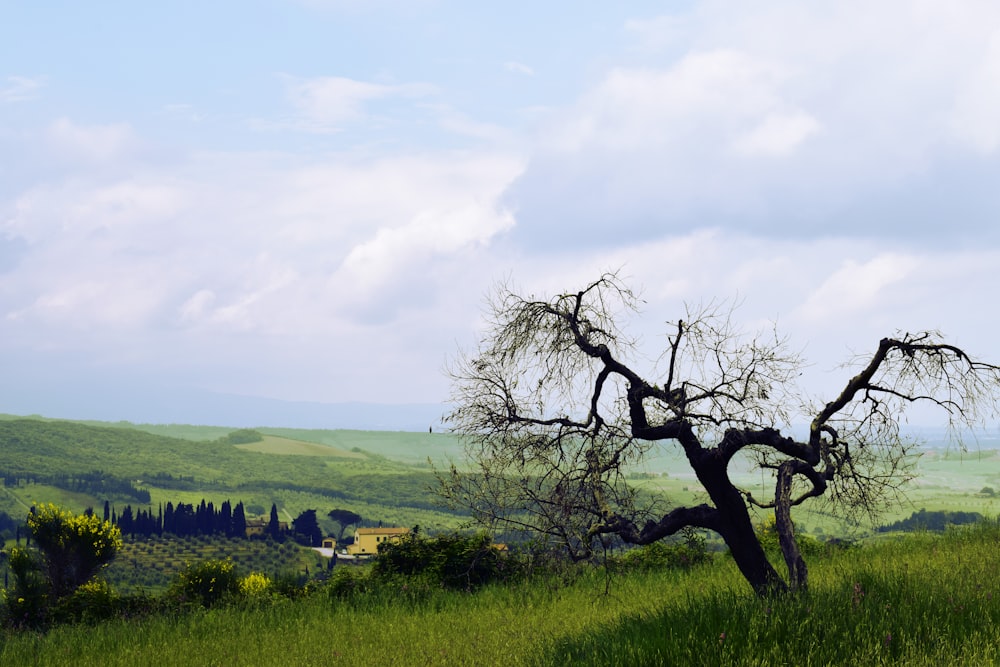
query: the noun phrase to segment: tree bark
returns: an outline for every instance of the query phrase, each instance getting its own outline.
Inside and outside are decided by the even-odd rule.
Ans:
[[[788,584],[793,591],[805,591],[808,585],[808,570],[794,536],[794,527],[791,517],[791,494],[792,480],[795,474],[795,461],[791,460],[783,463],[778,469],[775,500],[775,527],[778,537],[779,543],[789,574]]]
[[[718,511],[719,523],[717,531],[726,543],[738,568],[757,595],[764,597],[788,591],[788,587],[769,561],[756,534],[744,497],[729,479],[725,464],[718,458],[706,453],[705,456],[689,459],[696,474]]]

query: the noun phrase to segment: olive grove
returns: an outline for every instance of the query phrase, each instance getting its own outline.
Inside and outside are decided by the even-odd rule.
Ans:
[[[624,330],[626,318],[640,305],[635,293],[614,274],[607,274],[580,290],[545,299],[525,298],[502,285],[490,297],[485,334],[477,349],[458,356],[451,368],[454,410],[447,419],[466,442],[471,470],[453,469],[441,477],[443,494],[491,528],[526,530],[560,545],[575,559],[588,558],[612,537],[634,545],[648,544],[692,526],[721,535],[744,578],[759,595],[806,588],[809,572],[796,543],[791,510],[806,501],[825,502],[842,515],[875,514],[895,499],[910,475],[914,443],[899,430],[902,414],[919,403],[934,407],[956,434],[995,416],[1000,389],[1000,370],[947,343],[938,332],[901,333],[879,340],[870,352],[854,359],[840,389],[824,400],[810,399],[798,385],[807,364],[774,329],[746,335],[733,322],[733,308],[715,305],[692,310],[669,324],[660,359],[644,363],[638,345]],[[664,506],[661,499],[639,493],[625,481],[627,470],[664,446],[679,447],[704,490],[707,501],[689,506]],[[788,577],[783,576],[769,562],[755,532],[753,512],[772,512]],[[757,495],[731,480],[730,465],[739,455],[770,475],[774,491]]]

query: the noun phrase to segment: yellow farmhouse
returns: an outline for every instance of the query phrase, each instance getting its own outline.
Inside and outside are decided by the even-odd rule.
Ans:
[[[381,527],[379,528],[358,528],[355,532],[353,544],[347,546],[347,554],[352,555],[373,555],[377,554],[379,544],[391,541],[397,541],[410,532],[410,528],[400,527]]]

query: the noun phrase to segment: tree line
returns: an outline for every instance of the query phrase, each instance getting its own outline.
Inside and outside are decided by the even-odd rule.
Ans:
[[[108,502],[104,503],[103,518],[130,538],[159,536],[167,534],[179,537],[189,537],[202,535],[249,539],[246,511],[242,500],[234,506],[228,499],[216,507],[213,502],[202,499],[198,504],[181,502],[161,504],[154,513],[153,508],[137,508],[127,505],[119,511]],[[303,510],[292,522],[290,531],[280,521],[276,504],[272,504],[267,523],[264,527],[263,536],[282,542],[287,536],[305,546],[319,547],[323,537],[314,509]],[[335,510],[329,515],[341,524],[341,538],[344,526],[360,521],[360,516],[345,510]]]
[[[150,492],[146,489],[138,487],[134,481],[110,475],[98,470],[87,473],[64,473],[40,474],[12,471],[0,471],[4,486],[17,486],[22,483],[32,483],[48,485],[65,490],[101,497],[129,498],[139,503],[150,503]]]
[[[877,532],[910,531],[944,531],[949,526],[954,525],[973,524],[985,520],[984,516],[977,512],[951,511],[928,511],[924,509],[911,513],[910,517],[877,528]]]
[[[169,534],[181,537],[204,535],[216,535],[228,537],[247,537],[247,520],[243,501],[238,502],[235,506],[228,500],[224,501],[217,507],[212,502],[202,499],[199,504],[181,502],[161,504],[154,514],[153,508],[134,508],[128,504],[119,512],[106,501],[104,505],[104,519],[119,528],[124,535],[145,537]],[[278,537],[281,532],[276,507],[272,505],[272,512],[266,534]]]

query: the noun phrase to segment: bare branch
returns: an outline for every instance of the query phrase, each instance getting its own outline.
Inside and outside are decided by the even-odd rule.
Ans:
[[[913,470],[913,444],[900,435],[899,417],[908,406],[925,405],[941,410],[951,427],[963,430],[997,414],[1000,367],[978,361],[931,331],[885,338],[831,401],[806,413],[811,422],[805,442],[781,432],[805,402],[797,385],[803,362],[774,329],[747,335],[733,324],[733,308],[717,303],[689,310],[671,326],[660,363],[665,368],[640,369],[631,361],[636,343],[625,335],[622,320],[637,310],[638,298],[612,272],[578,290],[543,300],[523,298],[506,286],[498,287],[488,305],[486,332],[475,353],[459,356],[450,372],[453,382],[451,425],[464,437],[472,470],[440,475],[444,495],[490,527],[531,531],[563,545],[572,558],[587,558],[611,534],[628,543],[647,544],[691,525],[713,530],[723,537],[746,580],[762,595],[787,587],[768,562],[754,532],[747,506],[773,509],[792,588],[805,588],[807,573],[794,542],[791,508],[821,499],[845,516],[874,515],[896,498]],[[626,483],[626,471],[660,441],[678,445],[708,495],[708,504],[663,510]],[[727,467],[739,452],[747,452],[760,468],[775,471],[774,498],[757,498],[733,484]]]

